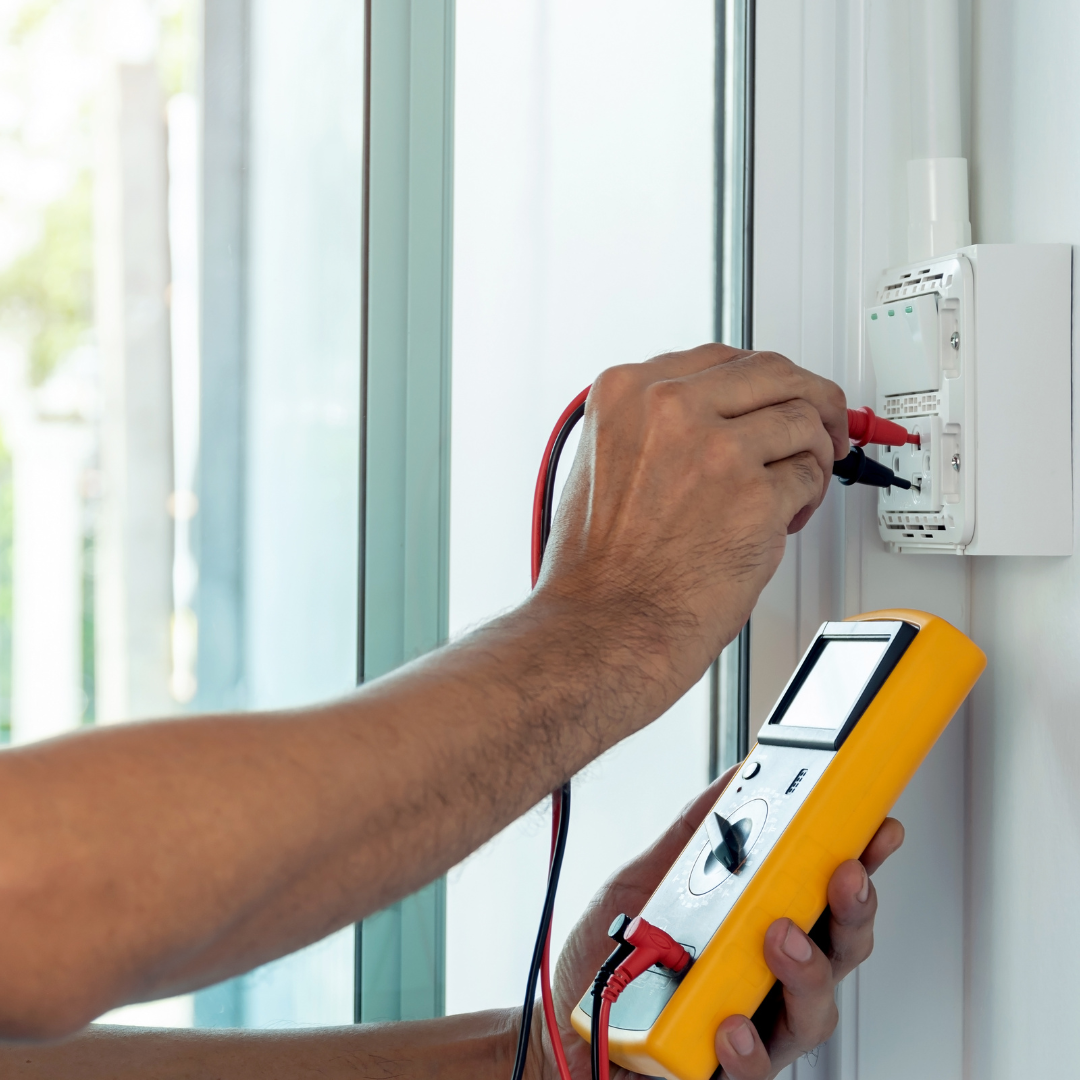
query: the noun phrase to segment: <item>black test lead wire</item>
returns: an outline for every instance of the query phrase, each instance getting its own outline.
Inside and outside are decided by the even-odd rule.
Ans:
[[[555,897],[560,877],[569,825],[571,788],[569,781],[552,794],[553,840],[544,905],[529,970],[512,1080],[522,1080],[527,1059],[536,988],[542,969],[546,972],[549,965],[550,930]],[[532,584],[536,584],[550,532],[553,513],[554,483],[560,458],[570,433],[583,416],[589,388],[585,388],[569,405],[557,422],[545,449],[534,497],[532,540]],[[569,1073],[551,1003],[550,980],[545,978],[542,986],[544,1010],[549,1023],[549,1033],[561,1077],[569,1080]]]

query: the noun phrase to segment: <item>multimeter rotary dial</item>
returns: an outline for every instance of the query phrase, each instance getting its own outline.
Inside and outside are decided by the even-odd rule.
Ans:
[[[733,810],[726,818],[715,810],[710,812],[705,823],[708,841],[696,860],[690,875],[689,886],[690,892],[699,896],[712,891],[731,875],[739,873],[760,836],[768,815],[768,803],[761,799],[754,799]]]

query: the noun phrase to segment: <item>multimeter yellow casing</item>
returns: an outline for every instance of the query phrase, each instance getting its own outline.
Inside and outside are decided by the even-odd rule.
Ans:
[[[713,1044],[719,1023],[732,1014],[753,1015],[775,980],[762,954],[765,934],[772,922],[786,916],[808,932],[826,907],[828,882],[839,864],[860,855],[985,668],[985,655],[973,642],[939,617],[916,611],[889,609],[822,626],[759,735],[757,743],[640,914],[681,942],[695,959],[682,977],[653,967],[628,986],[612,1009],[608,1051],[613,1061],[639,1073],[679,1080],[709,1080],[719,1065]],[[574,1028],[588,1040],[592,1002],[587,994],[572,1013]],[[719,848],[713,815],[742,844],[736,859]]]

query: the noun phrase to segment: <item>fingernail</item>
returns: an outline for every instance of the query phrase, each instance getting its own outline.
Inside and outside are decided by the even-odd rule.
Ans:
[[[787,956],[798,962],[803,963],[809,960],[812,955],[812,948],[809,940],[794,923],[789,923],[789,927],[781,947]]]
[[[755,1045],[753,1034],[745,1021],[740,1023],[738,1027],[727,1031],[727,1038],[729,1043],[740,1056],[748,1056],[753,1052]]]
[[[856,895],[856,899],[863,904],[867,901],[869,894],[869,878],[865,868],[862,868],[863,883],[859,891]]]

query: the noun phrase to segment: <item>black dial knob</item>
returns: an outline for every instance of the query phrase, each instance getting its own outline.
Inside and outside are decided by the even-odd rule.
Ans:
[[[718,862],[732,872],[737,871],[746,858],[745,845],[753,826],[752,820],[748,817],[740,819],[733,824],[714,810],[706,817],[706,828],[712,853]]]

